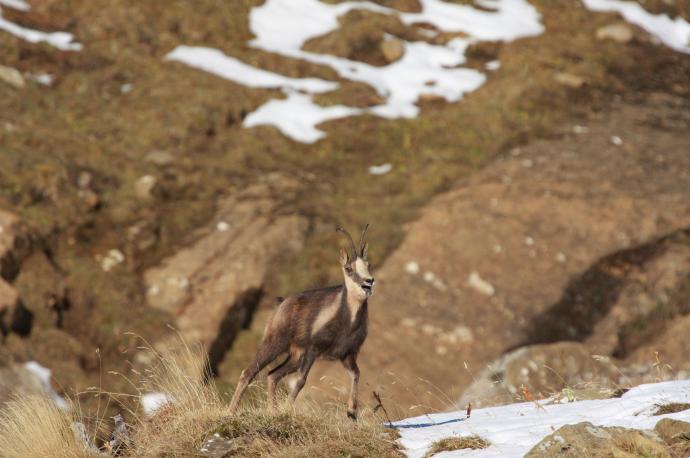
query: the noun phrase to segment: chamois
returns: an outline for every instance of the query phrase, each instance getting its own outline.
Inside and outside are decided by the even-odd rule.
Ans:
[[[367,224],[361,234],[357,249],[350,234],[342,228],[336,229],[350,240],[351,254],[341,247],[340,262],[344,281],[341,285],[306,291],[289,296],[282,300],[266,325],[263,337],[253,361],[241,374],[229,408],[231,414],[236,411],[241,397],[247,386],[261,370],[282,354],[287,354],[286,359],[269,371],[267,381],[269,405],[275,407],[275,390],[279,381],[287,375],[298,371],[299,377],[290,394],[290,398],[293,402],[303,387],[313,363],[318,359],[339,360],[351,376],[351,383],[347,415],[355,421],[357,417],[357,391],[360,372],[356,361],[360,348],[367,336],[368,299],[373,293],[374,279],[370,273],[367,258],[368,245],[366,241]]]

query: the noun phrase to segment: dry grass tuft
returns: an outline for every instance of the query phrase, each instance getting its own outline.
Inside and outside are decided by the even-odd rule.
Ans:
[[[617,448],[632,456],[647,458],[669,458],[669,448],[664,444],[655,441],[644,435],[639,431],[632,431],[632,432],[622,435],[615,439],[614,442]]]
[[[134,445],[128,454],[134,456],[186,455],[198,450],[204,435],[224,414],[220,397],[213,383],[205,383],[205,372],[208,366],[205,353],[201,347],[193,347],[183,344],[179,349],[163,353],[155,353],[156,361],[143,383],[142,391],[164,393],[172,399],[172,403],[162,406],[150,419],[139,415],[133,434]]]
[[[130,425],[131,445],[123,454],[130,457],[200,456],[214,446],[215,456],[230,454],[259,457],[274,456],[337,456],[360,457],[397,457],[401,455],[396,444],[397,437],[385,430],[380,419],[366,413],[360,421],[354,422],[347,418],[344,411],[326,410],[316,406],[301,407],[298,413],[286,402],[275,412],[258,403],[247,407],[239,415],[229,416],[214,383],[206,381],[207,358],[200,348],[183,345],[178,351],[162,354],[156,353],[156,363],[147,375],[140,392],[164,392],[173,400],[148,417],[136,412],[129,412],[127,421]],[[0,413],[0,456],[17,457],[31,456],[81,458],[95,456],[75,436],[72,430],[73,414],[56,408],[50,399],[26,397],[11,403]]]
[[[654,413],[655,416],[668,414],[675,413],[690,409],[690,403],[667,403],[669,404],[657,405],[657,409]]]
[[[76,438],[72,429],[73,417],[70,412],[59,410],[50,398],[44,397],[31,396],[19,398],[6,404],[0,412],[0,455],[4,457],[51,457],[82,458],[94,456]]]
[[[344,412],[309,410],[305,412],[294,413],[286,406],[277,412],[256,409],[246,410],[237,416],[226,419],[214,432],[229,440],[235,452],[242,456],[276,456],[287,457],[310,456],[384,457],[395,457],[402,456],[395,443],[395,437],[388,434],[377,418],[365,418],[356,423],[347,418]]]
[[[438,453],[445,451],[450,451],[464,449],[472,449],[474,450],[487,448],[490,444],[487,440],[475,435],[471,436],[465,437],[449,437],[434,442],[424,457],[430,457]]]
[[[200,454],[211,438],[227,452],[244,456],[360,456],[382,457],[399,456],[394,438],[387,435],[380,420],[372,417],[363,419],[356,423],[348,419],[344,412],[326,411],[316,407],[303,409],[298,413],[286,404],[276,411],[272,411],[257,403],[247,407],[239,415],[229,416],[214,384],[204,382],[204,371],[208,365],[203,351],[185,346],[182,350],[173,354],[159,355],[157,366],[152,369],[145,383],[145,391],[166,392],[174,401],[158,411],[150,418],[140,420],[134,432],[134,446],[127,454],[134,457],[159,456],[186,456]]]

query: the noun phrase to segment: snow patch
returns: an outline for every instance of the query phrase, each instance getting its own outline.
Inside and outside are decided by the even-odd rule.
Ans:
[[[501,68],[501,62],[498,60],[493,60],[491,61],[490,61],[485,64],[485,68],[490,71],[495,71]]]
[[[69,410],[69,403],[55,391],[51,383],[51,379],[52,371],[35,361],[29,361],[24,364],[25,368],[39,379],[45,392],[53,401],[57,407],[63,410]]]
[[[0,6],[6,6],[13,9],[20,11],[26,11],[30,10],[30,5],[26,2],[22,0],[0,0]]]
[[[165,393],[157,392],[142,394],[139,400],[145,415],[149,416],[156,412],[159,409],[169,403],[173,403],[173,398],[169,395]]]
[[[679,17],[672,19],[666,14],[655,15],[647,12],[638,2],[618,0],[582,0],[585,6],[592,11],[599,12],[617,12],[627,21],[642,28],[655,37],[667,46],[675,50],[683,53],[690,54],[690,23]]]
[[[249,87],[262,88],[283,88],[306,91],[313,93],[326,92],[337,88],[339,84],[316,78],[294,78],[288,77],[253,67],[223,53],[216,49],[205,47],[179,46],[165,56],[165,60],[180,62],[192,67],[211,73],[215,75]]]
[[[27,78],[39,84],[47,86],[51,86],[53,84],[54,80],[54,76],[50,74],[46,73],[41,73],[37,74],[32,74],[27,76]]]
[[[465,411],[426,415],[397,422],[396,425],[434,423],[434,426],[400,430],[401,436],[399,441],[410,458],[422,457],[434,441],[448,437],[457,437],[477,435],[489,441],[492,445],[482,450],[461,450],[443,454],[443,456],[504,457],[522,457],[541,440],[562,426],[588,421],[599,427],[615,426],[638,429],[652,429],[656,423],[664,417],[690,422],[690,410],[667,415],[652,416],[655,405],[673,402],[690,402],[690,380],[643,385],[633,388],[620,398],[552,404],[542,403],[542,408],[537,409],[534,403],[523,403],[473,410],[470,418],[443,425],[438,424],[446,421],[465,418]]]
[[[250,28],[255,37],[248,44],[257,49],[332,68],[341,78],[370,85],[384,100],[383,104],[363,109],[339,105],[326,107],[314,104],[312,94],[336,90],[338,83],[315,78],[291,78],[253,67],[212,48],[180,46],[166,56],[166,60],[175,60],[250,87],[281,88],[287,98],[271,100],[247,116],[243,126],[273,125],[286,135],[298,141],[311,144],[326,135],[315,126],[326,121],[363,114],[371,114],[390,119],[416,117],[419,113],[417,102],[421,96],[436,96],[455,103],[466,93],[478,89],[487,79],[479,70],[457,67],[465,62],[465,51],[470,44],[482,40],[511,40],[521,37],[539,35],[543,30],[538,11],[525,0],[478,0],[481,9],[434,0],[422,0],[422,11],[418,13],[404,13],[368,2],[351,1],[332,5],[315,0],[269,0],[250,11]],[[397,15],[407,24],[427,23],[447,32],[464,32],[469,37],[452,39],[444,46],[415,41],[404,43],[405,51],[401,59],[384,67],[373,66],[362,62],[302,50],[303,45],[310,39],[327,34],[337,29],[339,17],[354,9],[372,11],[388,15]],[[496,62],[489,67],[498,68]]]
[[[2,8],[0,8],[0,29],[16,36],[26,41],[33,43],[45,42],[56,48],[65,51],[79,51],[84,48],[80,43],[74,42],[74,36],[70,33],[58,31],[59,32],[44,32],[20,26],[9,21],[2,17]],[[22,11],[30,11],[30,5],[22,0],[0,0],[0,6],[5,6]]]
[[[305,143],[313,143],[326,136],[325,132],[314,127],[323,122],[362,113],[360,109],[339,105],[324,107],[315,104],[310,95],[293,92],[289,92],[286,99],[274,100],[269,101],[247,116],[242,125],[248,127],[264,125],[274,125],[285,135],[297,141]]]
[[[490,41],[510,41],[518,38],[539,35],[545,30],[539,21],[539,14],[535,8],[525,0],[476,0],[477,5],[485,9],[478,9],[468,5],[458,5],[439,0],[421,0],[422,11],[418,13],[407,13],[400,16],[403,22],[408,24],[423,23],[428,23],[443,31],[450,32],[464,32],[477,40]]]
[[[383,175],[389,173],[392,169],[392,164],[388,163],[383,163],[385,164],[370,166],[369,169],[369,173],[373,175]]]

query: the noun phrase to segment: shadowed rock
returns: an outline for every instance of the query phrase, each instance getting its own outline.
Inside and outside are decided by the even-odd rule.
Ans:
[[[606,256],[657,241],[666,235],[690,228],[690,203],[688,199],[690,158],[687,152],[688,132],[677,119],[685,119],[684,102],[660,95],[648,99],[644,105],[622,103],[590,120],[586,133],[574,134],[571,126],[564,126],[562,138],[536,142],[513,150],[428,204],[420,213],[419,220],[409,223],[405,240],[376,273],[377,291],[370,304],[370,335],[361,357],[362,378],[407,411],[411,405],[447,407],[447,396],[454,400],[490,362],[517,346],[538,341],[529,338],[550,329],[538,329],[539,317],[545,317],[561,299],[569,284]],[[592,283],[590,290],[572,289],[572,296],[590,299],[576,302],[578,309],[550,315],[549,325],[556,323],[560,332],[556,340],[582,340],[607,317],[616,301],[616,291],[606,282]],[[471,331],[472,339],[452,337],[460,325]],[[473,273],[491,287],[481,292],[471,280]],[[652,118],[668,128],[660,130],[646,122]],[[615,280],[625,273],[612,270],[606,276]],[[624,140],[620,147],[610,141],[615,134]],[[588,322],[573,322],[573,316],[587,317]],[[338,379],[334,376],[325,378],[322,386]],[[312,375],[315,386],[323,373]]]
[[[175,317],[175,324],[187,342],[202,342],[211,352],[211,366],[215,368],[232,344],[238,331],[249,323],[251,316],[261,297],[264,278],[274,258],[284,251],[301,247],[307,220],[301,217],[277,215],[276,193],[289,194],[296,186],[291,182],[273,177],[223,201],[213,221],[194,235],[195,241],[144,273],[148,305],[168,312]]]

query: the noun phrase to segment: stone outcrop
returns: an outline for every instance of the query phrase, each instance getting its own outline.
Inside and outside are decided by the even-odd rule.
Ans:
[[[15,396],[43,396],[46,394],[44,385],[39,377],[34,373],[29,370],[22,364],[13,364],[6,366],[0,366],[0,403],[9,401]]]
[[[283,196],[297,189],[292,182],[273,177],[223,201],[212,223],[194,234],[195,241],[163,261],[160,265],[145,271],[144,278],[147,290],[146,298],[150,306],[169,312],[175,318],[175,324],[187,342],[200,342],[208,348],[212,366],[220,362],[241,327],[246,326],[263,293],[264,278],[274,258],[286,250],[297,250],[302,246],[307,221],[300,216],[280,215],[277,211],[276,192]]]
[[[597,39],[602,40],[612,40],[618,43],[625,44],[629,43],[634,37],[634,32],[632,28],[624,22],[612,24],[599,28],[596,32]]]
[[[572,397],[576,393],[589,397],[610,397],[613,389],[626,381],[613,364],[594,358],[588,348],[584,344],[573,342],[558,342],[560,343],[535,345],[520,348],[505,355],[488,365],[478,376],[464,393],[457,407],[462,408],[469,403],[476,407],[482,407],[526,400],[525,395],[537,398],[559,395],[565,389],[572,390]]]
[[[667,444],[671,445],[680,444],[686,446],[686,451],[690,451],[690,423],[669,418],[665,418],[656,423],[654,430]]]
[[[567,425],[560,428],[542,440],[525,455],[528,458],[554,458],[605,457],[652,456],[660,458],[671,458],[670,450],[664,442],[653,432],[616,427],[601,427],[595,426],[588,422],[584,422],[573,425]]]
[[[19,89],[23,88],[26,84],[25,80],[21,73],[17,69],[10,67],[0,65],[0,81],[14,87],[14,88]]]

